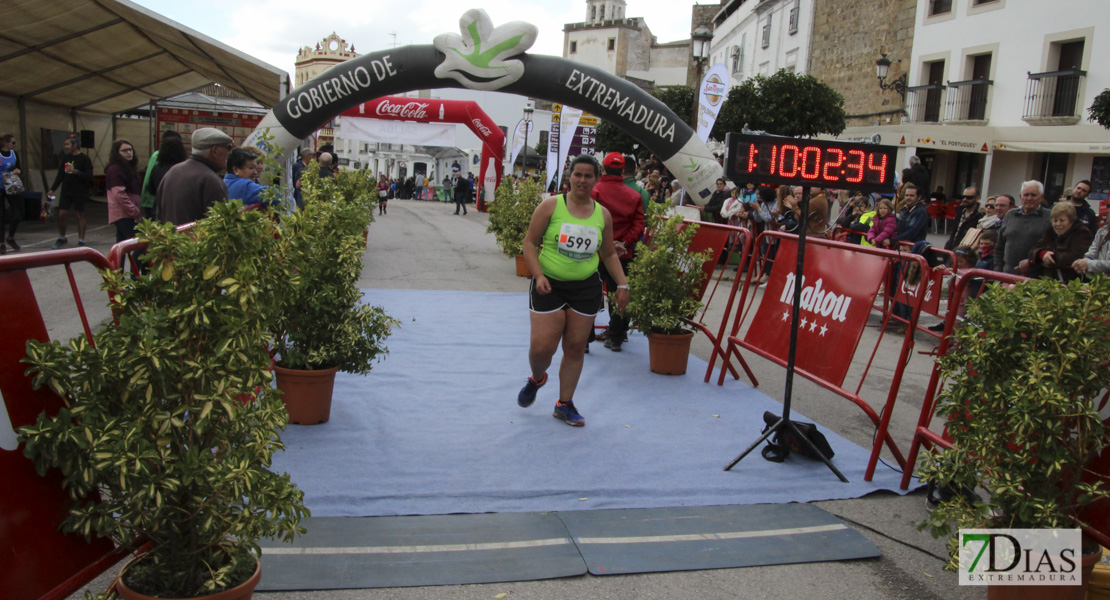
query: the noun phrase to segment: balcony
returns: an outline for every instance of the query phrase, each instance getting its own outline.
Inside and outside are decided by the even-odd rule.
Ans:
[[[945,88],[944,84],[938,83],[907,88],[906,110],[908,122],[931,122],[935,123],[940,121],[943,92]]]
[[[993,81],[984,79],[956,82],[948,82],[948,89],[945,118],[946,122],[982,125],[988,121],[987,112],[987,106],[989,94]]]
[[[1068,125],[1077,123],[1082,117],[1082,108],[1079,103],[1082,97],[1080,92],[1086,75],[1085,71],[1076,69],[1037,73],[1029,73],[1024,108],[1023,120],[1034,125]]]

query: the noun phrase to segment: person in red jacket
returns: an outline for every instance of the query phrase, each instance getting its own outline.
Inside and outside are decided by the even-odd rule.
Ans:
[[[623,173],[627,158],[619,153],[613,152],[606,155],[602,162],[604,173],[592,191],[591,197],[607,209],[612,214],[614,246],[624,272],[628,271],[628,266],[632,259],[636,244],[644,234],[645,226],[644,208],[641,195],[624,184]],[[608,331],[601,336],[607,348],[615,352],[620,352],[623,344],[627,340],[628,320],[610,303],[609,310],[610,318]],[[598,270],[607,290],[611,292],[616,290],[616,282],[602,263]]]

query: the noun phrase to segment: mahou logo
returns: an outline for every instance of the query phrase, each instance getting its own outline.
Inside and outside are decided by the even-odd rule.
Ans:
[[[384,100],[378,104],[375,110],[376,114],[400,118],[415,119],[423,119],[427,118],[426,108],[430,107],[430,103],[410,102],[403,104],[393,104],[388,100]]]

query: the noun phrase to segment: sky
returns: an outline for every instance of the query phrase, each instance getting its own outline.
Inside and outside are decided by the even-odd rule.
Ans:
[[[534,23],[539,29],[538,39],[529,52],[562,56],[563,24],[585,21],[587,0],[484,0],[479,4],[460,3],[450,0],[410,0],[399,2],[356,0],[333,0],[326,2],[299,0],[266,0],[257,4],[228,2],[224,0],[133,0],[136,4],[267,63],[293,74],[296,53],[302,46],[312,46],[333,32],[353,45],[359,54],[410,44],[430,44],[435,36],[443,32],[460,33],[458,19],[470,7],[484,8],[495,25],[518,20]],[[675,11],[676,5],[687,5],[681,0],[627,0],[626,13],[629,17],[643,17],[651,31],[661,43],[689,39],[690,13],[688,8],[680,18]]]

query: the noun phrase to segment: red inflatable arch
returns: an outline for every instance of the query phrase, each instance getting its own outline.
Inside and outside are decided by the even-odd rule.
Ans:
[[[494,191],[501,181],[503,169],[503,150],[505,142],[505,135],[492,119],[474,101],[447,100],[391,96],[386,96],[360,104],[340,114],[345,118],[365,118],[413,121],[427,123],[464,123],[482,142],[481,164],[477,177],[478,182],[477,205],[478,210],[484,210],[487,203],[493,199]]]

